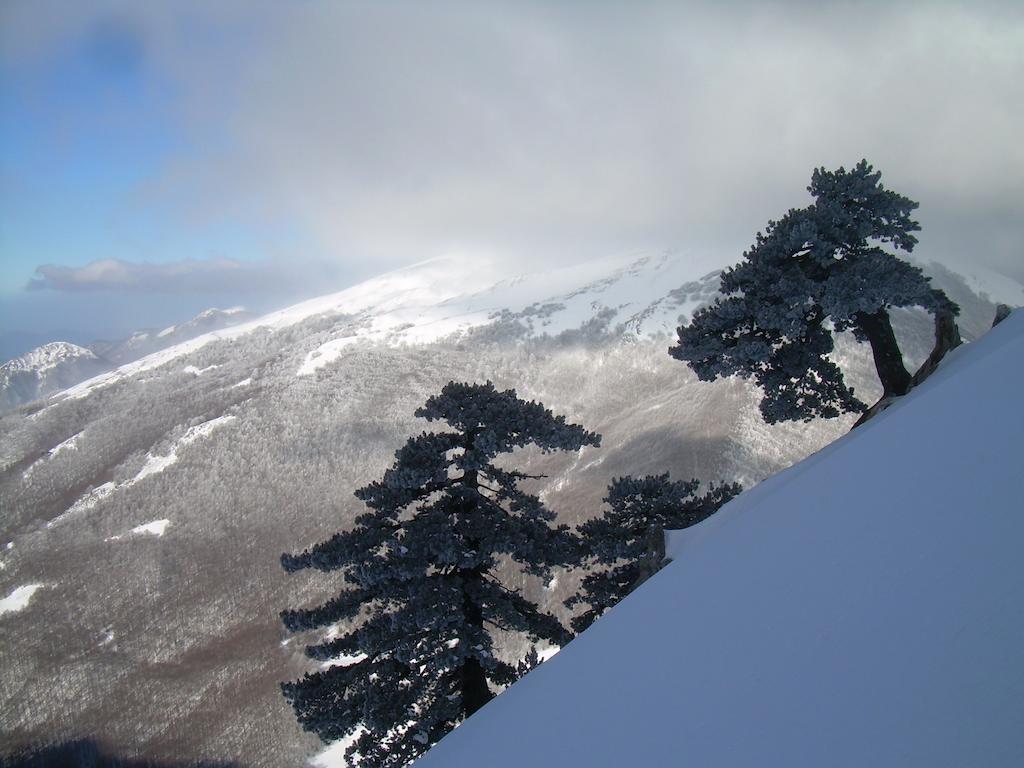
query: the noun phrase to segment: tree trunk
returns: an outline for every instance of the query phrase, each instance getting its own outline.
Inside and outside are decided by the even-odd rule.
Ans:
[[[488,686],[485,671],[476,658],[470,657],[465,659],[459,673],[462,703],[464,716],[468,717],[485,705],[493,696]],[[481,608],[472,602],[464,586],[463,599],[463,607],[467,622],[475,627],[482,628],[483,622]],[[478,572],[470,572],[469,578],[482,579],[482,575]]]
[[[1011,314],[1012,310],[1010,306],[1006,304],[997,304],[996,312],[992,326],[994,327],[1003,321]]]
[[[906,394],[911,384],[911,376],[905,367],[887,311],[882,309],[872,314],[858,313],[856,318],[860,331],[867,337],[870,344],[877,372],[883,388],[882,399]]]
[[[631,586],[630,591],[634,590],[666,565],[669,561],[666,557],[665,542],[666,530],[660,525],[650,525],[645,535],[645,555],[641,558],[638,577]]]
[[[962,342],[953,312],[947,307],[941,306],[934,311],[935,335],[935,344],[929,356],[912,378],[911,387],[915,387],[931,375],[948,352],[960,345]]]
[[[494,697],[488,686],[486,673],[477,658],[467,657],[459,670],[462,704],[464,716],[469,717]],[[483,633],[483,618],[482,607],[474,601],[472,594],[474,584],[482,584],[484,576],[482,569],[478,568],[460,569],[459,573],[462,578],[462,606],[466,624]],[[468,493],[464,502],[468,514],[473,504],[469,494],[478,492],[478,476],[474,469],[465,472],[462,482]],[[479,550],[479,542],[467,539],[466,548]],[[459,642],[468,642],[469,638],[462,638]],[[471,446],[471,437],[467,443]]]

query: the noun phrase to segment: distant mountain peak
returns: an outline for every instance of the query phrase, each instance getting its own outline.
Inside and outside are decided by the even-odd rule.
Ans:
[[[41,373],[67,361],[78,359],[98,360],[97,356],[90,350],[66,341],[55,341],[43,345],[7,362],[0,366],[0,375],[9,375],[17,371],[32,371]]]
[[[34,349],[0,366],[0,413],[73,386],[120,365],[126,364],[169,347],[186,342],[198,336],[243,322],[255,316],[240,306],[225,309],[213,308],[204,310],[189,320],[162,330],[144,329],[136,331],[126,338],[113,341],[96,341],[88,349],[65,341],[50,342]]]
[[[57,341],[45,344],[7,362],[0,366],[0,412],[67,387],[87,377],[95,375],[109,366],[90,350],[65,341]]]

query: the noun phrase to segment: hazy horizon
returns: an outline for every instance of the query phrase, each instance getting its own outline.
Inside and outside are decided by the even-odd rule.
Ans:
[[[849,167],[865,156],[883,175],[883,184],[921,203],[919,259],[979,265],[1024,283],[1024,149],[1015,138],[1024,117],[1024,13],[1012,3],[847,3],[826,8],[797,1],[766,4],[478,4],[244,3],[10,2],[0,13],[0,332],[5,349],[62,337],[78,343],[183,321],[206,307],[243,305],[258,313],[341,288],[393,268],[446,254],[533,267],[568,264],[630,251],[680,251],[706,266],[734,263],[767,221],[809,200],[805,189],[814,166]]]

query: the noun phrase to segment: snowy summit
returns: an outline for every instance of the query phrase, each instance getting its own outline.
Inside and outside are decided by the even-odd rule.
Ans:
[[[108,367],[91,350],[66,342],[51,342],[0,365],[0,412],[67,387]]]

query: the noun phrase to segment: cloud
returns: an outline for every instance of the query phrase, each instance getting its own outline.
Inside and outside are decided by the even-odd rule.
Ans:
[[[767,220],[804,201],[812,168],[848,166],[865,156],[882,171],[886,185],[921,202],[921,256],[956,256],[970,242],[973,257],[1024,276],[1024,144],[1016,138],[1024,118],[1024,15],[1014,3],[957,2],[815,4],[806,2],[734,3],[245,3],[108,4],[119,25],[145,42],[146,61],[174,86],[173,108],[191,151],[179,153],[140,191],[140,200],[199,228],[208,221],[286,222],[346,269],[382,268],[450,252],[483,252],[516,260],[571,261],[625,249],[678,247],[716,263],[735,259]],[[92,17],[78,10],[64,15],[25,12],[39,23],[15,34],[39,47],[39,36],[58,36],[60,26],[94,30]],[[70,274],[40,272],[43,283],[75,284]]]
[[[333,253],[393,262],[427,257],[449,249],[479,249],[519,258],[570,260],[622,248],[679,246],[738,254],[767,220],[804,201],[811,168],[872,160],[892,187],[922,202],[922,223],[942,224],[946,210],[978,211],[1012,203],[1018,244],[1024,239],[1024,146],[1016,137],[1024,118],[1024,26],[1021,15],[999,5],[854,3],[824,7],[803,3],[739,4],[628,4],[374,6],[311,2],[296,13],[272,15],[274,28],[232,81],[231,110],[218,113],[217,130],[230,137],[225,154],[180,167],[182,189],[207,191],[195,199],[208,210],[211,194],[223,201],[244,190],[232,204],[294,218]],[[968,217],[980,255],[1011,264],[1021,253],[989,239],[984,217]],[[190,123],[199,134],[209,130],[211,91],[194,100]],[[192,94],[210,69],[195,59],[179,74]],[[936,252],[949,249],[935,238],[927,244]]]
[[[282,262],[247,262],[224,258],[206,260],[184,260],[160,264],[137,263],[116,259],[97,260],[80,267],[45,265],[38,267],[27,288],[32,291],[52,291],[70,293],[110,292],[124,293],[195,294],[231,294],[238,295],[284,292],[306,278],[301,272]]]

